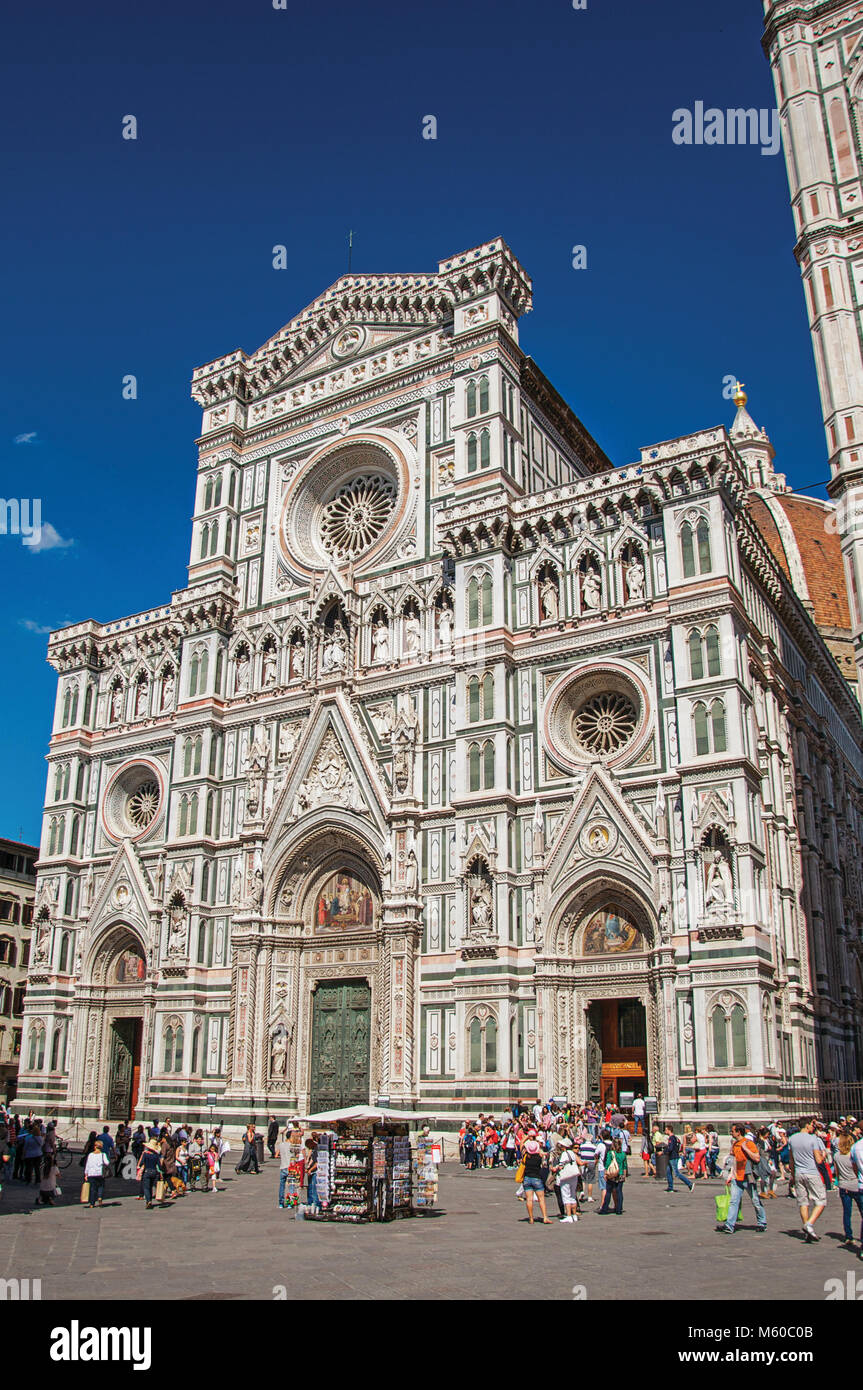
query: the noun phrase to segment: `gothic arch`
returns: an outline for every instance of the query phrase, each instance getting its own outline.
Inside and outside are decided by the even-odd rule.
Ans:
[[[640,951],[636,946],[634,955],[653,951],[658,941],[658,932],[654,908],[644,888],[621,876],[607,872],[597,876],[595,864],[583,867],[560,891],[557,905],[550,918],[546,950],[547,955],[573,959],[582,956],[582,942],[587,925],[594,913],[613,901],[627,911],[633,924],[640,931],[645,945]],[[605,956],[610,973],[614,970],[614,955]]]
[[[331,811],[323,808],[305,817],[269,860],[264,854],[265,910],[267,915],[298,918],[304,914],[316,890],[328,875],[341,867],[354,872],[370,889],[377,902],[381,902],[384,867],[382,845],[369,834],[369,826],[356,814],[344,809],[336,823]]]
[[[79,977],[80,982],[102,988],[116,984],[109,980],[109,970],[123,950],[137,950],[147,961],[147,945],[140,931],[123,918],[118,918],[101,928],[98,935],[87,949]],[[124,986],[117,984],[117,989]]]

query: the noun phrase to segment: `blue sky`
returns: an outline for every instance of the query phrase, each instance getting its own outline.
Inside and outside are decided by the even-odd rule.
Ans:
[[[0,836],[38,838],[55,679],[44,660],[47,629],[89,617],[107,621],[163,603],[185,582],[200,413],[188,395],[192,369],[239,346],[251,352],[346,270],[346,232],[353,227],[355,271],[433,271],[439,259],[501,234],[533,278],[535,308],[522,323],[522,343],[617,464],[635,460],[641,445],[733,419],[722,380],[734,372],[748,385],[751,413],[773,436],[778,464],[798,486],[819,481],[828,471],[812,355],[796,263],[784,161],[751,147],[680,147],[671,141],[672,111],[700,101],[723,108],[773,106],[772,80],[760,47],[759,0],[726,0],[720,7],[683,0],[588,0],[587,11],[574,11],[570,0],[487,0],[419,6],[393,0],[290,2],[285,12],[265,0],[175,0],[138,6],[50,1],[7,12],[0,103],[0,168],[4,193],[0,437],[2,496],[40,498],[52,546],[30,554],[16,537],[0,536],[3,662]],[[587,270],[571,269],[571,247],[587,246]],[[127,113],[139,120],[137,142],[120,138]],[[137,376],[138,400],[122,400],[122,377]],[[288,269],[272,269],[273,245],[287,246]],[[427,113],[438,118],[437,141],[420,138]]]

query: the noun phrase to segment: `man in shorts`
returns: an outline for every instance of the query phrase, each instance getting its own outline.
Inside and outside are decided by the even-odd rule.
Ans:
[[[789,1140],[790,1164],[796,1199],[799,1205],[802,1223],[807,1243],[820,1240],[814,1229],[814,1224],[824,1211],[826,1204],[826,1190],[819,1166],[827,1157],[822,1141],[815,1133],[816,1122],[812,1117],[799,1120],[799,1130]]]

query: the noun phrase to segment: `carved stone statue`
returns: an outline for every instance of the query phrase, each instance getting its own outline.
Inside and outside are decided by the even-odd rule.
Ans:
[[[601,598],[601,586],[599,576],[591,565],[583,574],[581,584],[582,606],[584,611],[595,611],[600,608]]]
[[[286,1073],[288,1045],[288,1037],[284,1025],[279,1025],[274,1033],[271,1044],[271,1075],[275,1078],[283,1078]]]
[[[305,653],[305,644],[301,641],[292,641],[290,645],[289,674],[289,679],[301,679],[304,673]]]
[[[372,637],[373,648],[372,657],[373,662],[387,662],[390,656],[389,645],[390,632],[387,623],[380,617],[373,628]]]
[[[240,907],[242,900],[242,874],[239,869],[235,872],[232,883],[231,905],[235,907]]]
[[[262,734],[255,738],[248,751],[245,768],[247,776],[246,811],[248,817],[253,818],[257,815],[261,807],[264,782],[266,773],[269,747],[267,737]]]
[[[271,647],[264,649],[263,659],[262,682],[264,688],[270,688],[275,686],[277,677],[277,652]]]
[[[493,920],[493,911],[491,891],[486,884],[482,883],[471,893],[471,932],[476,935],[485,936],[490,932]]]
[[[257,910],[262,906],[264,890],[263,879],[263,874],[260,868],[257,868],[252,875],[250,883],[247,901],[247,905],[253,910]]]
[[[411,893],[416,892],[418,884],[418,868],[417,857],[414,849],[412,846],[407,855],[405,869],[405,880],[406,892]]]
[[[296,749],[300,736],[300,721],[293,721],[282,725],[279,734],[278,759],[281,764],[290,761]]]
[[[540,585],[540,598],[541,614],[544,621],[557,621],[559,617],[559,597],[557,583],[547,576]]]
[[[412,611],[405,616],[404,627],[404,656],[411,657],[419,655],[421,649],[422,633],[420,620],[416,612]]]
[[[326,674],[345,670],[347,647],[347,634],[343,625],[340,620],[336,619],[332,631],[324,633],[321,662],[321,671]]]
[[[249,689],[250,673],[250,663],[248,655],[244,650],[237,655],[236,660],[235,689],[237,694],[247,693]]]
[[[121,719],[122,711],[123,694],[121,685],[115,685],[111,691],[109,713],[110,722],[117,722]]]
[[[635,555],[629,561],[625,570],[627,593],[629,600],[639,600],[644,597],[645,575],[644,567]]]
[[[163,680],[162,690],[161,709],[166,710],[172,708],[174,703],[176,686],[176,681],[173,669],[169,669],[165,674]]]
[[[706,865],[705,892],[705,904],[707,909],[729,909],[733,904],[733,880],[730,867],[721,850],[715,848],[712,858]]]
[[[454,617],[452,607],[447,599],[441,605],[438,615],[438,638],[440,646],[447,649],[452,646]]]
[[[177,956],[185,953],[186,934],[186,906],[184,901],[178,901],[171,904],[168,910],[169,933],[167,950],[169,956]]]
[[[144,679],[137,682],[135,693],[135,713],[136,717],[143,717],[147,711],[147,703],[149,687],[148,681]]]

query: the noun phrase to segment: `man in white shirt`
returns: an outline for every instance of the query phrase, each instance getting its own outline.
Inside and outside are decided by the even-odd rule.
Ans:
[[[633,1134],[644,1133],[645,1101],[640,1093],[635,1096],[633,1107]]]

